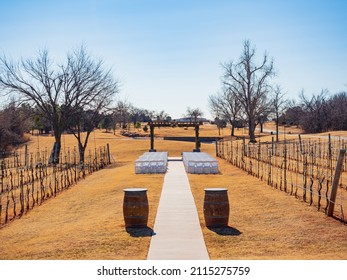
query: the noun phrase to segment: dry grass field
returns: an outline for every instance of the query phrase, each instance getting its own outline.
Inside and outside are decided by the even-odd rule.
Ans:
[[[270,187],[256,178],[222,160],[219,160],[221,174],[215,175],[215,179],[210,179],[211,175],[201,175],[189,174],[189,178],[199,214],[200,220],[206,243],[211,259],[347,259],[347,226],[338,221],[327,217],[322,213],[291,196]],[[221,231],[213,231],[205,227],[203,215],[203,204],[204,194],[203,189],[207,187],[228,187],[230,209],[229,228]]]
[[[123,189],[131,187],[147,187],[150,210],[148,227],[153,228],[157,208],[160,196],[164,175],[134,175],[134,160],[149,149],[149,139],[134,140],[110,133],[98,131],[90,138],[89,149],[109,143],[114,162],[110,166],[87,177],[69,189],[62,192],[55,198],[48,200],[22,217],[11,222],[0,230],[0,259],[146,259],[150,238],[150,229],[139,232],[125,232],[122,209],[123,199]],[[256,178],[220,159],[220,175],[188,175],[197,207],[206,244],[211,259],[347,259],[347,226],[338,221],[327,217],[322,213],[292,197],[270,187]],[[229,191],[230,211],[229,228],[219,231],[211,231],[205,227],[202,210],[205,187],[227,187]],[[173,141],[155,140],[155,148],[159,151],[168,151],[170,156],[179,156],[182,151],[191,151],[194,147],[194,143]],[[32,136],[29,145],[30,150],[46,147],[50,149],[53,144],[53,137],[45,136]],[[172,128],[155,129],[156,136],[172,135],[194,136],[194,129]],[[218,136],[215,126],[203,125],[200,132],[200,136]],[[75,139],[70,135],[64,135],[63,148],[76,145]],[[202,144],[202,151],[215,155],[215,146],[212,144]],[[229,134],[229,130],[224,128],[224,135]],[[239,134],[246,133],[242,129]]]

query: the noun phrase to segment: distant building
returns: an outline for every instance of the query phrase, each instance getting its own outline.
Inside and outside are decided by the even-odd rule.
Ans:
[[[189,117],[182,117],[184,118],[174,119],[173,120],[173,121],[180,122],[190,122],[193,120]],[[204,118],[198,118],[197,121],[202,122],[210,122],[208,119]]]

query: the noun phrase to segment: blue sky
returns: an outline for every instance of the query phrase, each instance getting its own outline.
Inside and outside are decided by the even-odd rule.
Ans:
[[[266,52],[273,58],[277,76],[272,82],[280,84],[287,93],[287,98],[297,98],[299,93],[303,88],[307,96],[327,88],[332,94],[347,89],[347,1],[294,0],[290,1],[222,0],[206,1],[160,0],[87,0],[83,1],[71,0],[52,1],[48,0],[0,0],[0,52],[15,59],[31,57],[36,55],[40,49],[47,48],[53,58],[58,61],[64,58],[66,53],[84,43],[92,57],[104,59],[106,67],[112,67],[114,74],[122,83],[120,96],[139,107],[156,110],[164,110],[174,117],[181,117],[185,112],[187,107],[200,107],[208,118],[208,96],[215,93],[220,89],[221,63],[238,59],[241,53],[243,40],[248,39],[256,46],[258,59]]]

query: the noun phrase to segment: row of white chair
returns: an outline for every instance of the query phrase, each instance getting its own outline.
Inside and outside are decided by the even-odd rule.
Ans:
[[[149,174],[162,173],[166,173],[167,168],[168,154],[167,152],[146,152],[135,161],[135,173],[138,174]]]
[[[207,154],[202,152],[198,153],[194,152],[184,152],[182,156],[183,157],[183,161],[186,171],[186,172],[196,174],[215,174],[219,173],[218,165],[218,161],[211,156]]]

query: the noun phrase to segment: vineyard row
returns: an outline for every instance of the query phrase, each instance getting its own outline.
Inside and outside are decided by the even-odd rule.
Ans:
[[[41,205],[44,201],[54,197],[61,192],[75,184],[80,180],[85,178],[88,175],[103,168],[110,163],[109,151],[108,147],[101,147],[93,152],[90,151],[86,159],[85,163],[80,163],[76,162],[76,157],[73,157],[73,161],[70,163],[67,161],[54,165],[42,160],[44,157],[37,157],[38,161],[30,161],[29,165],[20,164],[16,165],[11,159],[4,159],[1,161],[0,182],[0,227],[12,220],[23,215],[36,206]],[[67,158],[67,154],[63,157]]]
[[[245,140],[221,140],[216,143],[216,155],[221,158],[242,169],[264,181],[272,187],[294,196],[311,205],[316,207],[319,211],[328,212],[328,206],[332,203],[331,198],[332,186],[337,162],[340,149],[346,149],[346,143],[343,141],[331,141],[325,142],[320,140],[316,141],[308,140],[304,140],[278,143],[272,142],[259,142],[255,144],[251,143],[246,144]],[[338,183],[337,199],[334,203],[334,209],[333,216],[344,222],[347,221],[343,211],[347,208],[347,160],[345,155],[342,163],[341,172]]]

